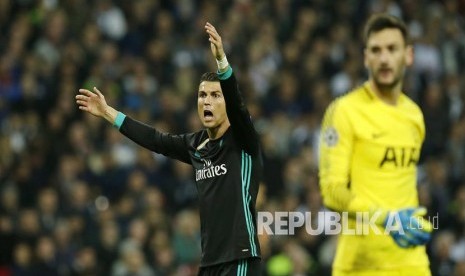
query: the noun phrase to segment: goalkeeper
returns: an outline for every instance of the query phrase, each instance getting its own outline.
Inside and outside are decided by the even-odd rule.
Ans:
[[[424,246],[430,238],[431,224],[423,217],[425,210],[419,207],[416,186],[416,167],[425,133],[423,116],[418,106],[401,91],[404,71],[413,61],[413,48],[408,42],[408,35],[404,23],[397,18],[386,14],[372,15],[365,26],[364,39],[364,62],[369,74],[369,81],[347,94],[337,99],[328,107],[323,121],[320,145],[320,183],[324,204],[330,209],[340,212],[348,212],[348,221],[344,221],[352,230],[361,225],[357,218],[361,212],[368,213],[375,223],[375,229],[359,235],[344,233],[340,235],[333,267],[333,275],[430,275],[428,258]]]

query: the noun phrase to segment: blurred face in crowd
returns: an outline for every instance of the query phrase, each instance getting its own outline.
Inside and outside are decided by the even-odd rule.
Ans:
[[[229,121],[227,117],[225,101],[221,88],[219,81],[202,81],[199,86],[198,95],[198,114],[203,126],[209,129],[218,129],[223,128],[229,126]]]
[[[404,72],[406,66],[410,66],[413,61],[413,50],[411,46],[407,45],[400,30],[395,28],[386,28],[376,32],[371,33],[366,42],[366,47],[364,52],[365,58],[364,63],[369,72],[371,81],[375,84],[378,89],[382,91],[390,91],[396,89],[400,89]]]

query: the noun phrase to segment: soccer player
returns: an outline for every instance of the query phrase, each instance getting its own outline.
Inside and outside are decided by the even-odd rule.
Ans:
[[[369,73],[369,78],[364,84],[332,102],[326,111],[322,126],[319,167],[320,186],[325,206],[337,212],[346,212],[348,219],[344,221],[349,229],[356,229],[362,224],[370,226],[370,222],[364,221],[361,212],[365,212],[372,221],[373,227],[363,228],[360,234],[343,231],[339,237],[333,268],[333,275],[430,275],[428,258],[424,246],[430,238],[431,224],[423,217],[425,210],[419,207],[416,185],[416,168],[425,132],[422,112],[417,105],[402,92],[402,82],[405,68],[413,63],[413,47],[409,45],[406,27],[402,21],[395,17],[384,14],[376,14],[369,19],[365,27],[364,38],[364,63]]]
[[[257,236],[255,206],[262,169],[261,152],[258,136],[240,92],[232,69],[227,60],[223,47],[222,39],[212,24],[206,23],[205,30],[208,35],[212,53],[218,64],[218,73],[206,73],[201,77],[197,101],[198,115],[205,129],[192,133],[177,135],[160,132],[119,112],[107,104],[103,95],[98,89],[94,87],[94,93],[85,89],[80,89],[76,99],[80,109],[105,119],[118,128],[120,132],[138,144],[150,150],[192,165],[195,171],[195,179],[199,197],[202,254],[199,275],[258,275],[260,270],[260,249]]]

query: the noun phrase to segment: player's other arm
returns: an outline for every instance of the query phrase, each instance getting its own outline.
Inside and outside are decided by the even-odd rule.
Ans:
[[[358,211],[370,211],[370,204],[352,194],[349,188],[351,160],[354,140],[354,131],[346,111],[338,98],[327,109],[323,120],[321,132],[320,143],[319,173],[321,190],[324,203],[327,208],[340,212],[346,211],[353,215]]]
[[[237,82],[231,67],[229,66],[228,70],[223,73],[219,73],[220,82],[225,99],[227,113],[231,126],[233,132],[241,146],[248,153],[253,155],[257,154],[259,141],[257,132],[256,131],[247,108],[244,102],[241,94],[238,88]]]
[[[340,98],[333,101],[326,111],[322,125],[320,141],[320,147],[319,170],[320,186],[324,203],[327,208],[340,212],[348,212],[349,216],[355,216],[355,212],[367,212],[374,213],[380,210],[376,204],[369,201],[354,194],[349,188],[350,182],[350,174],[355,136],[354,127],[350,118],[350,109],[344,102],[344,98]],[[384,220],[386,213],[381,213],[380,221]]]
[[[176,159],[186,163],[190,163],[190,158],[188,154],[188,149],[185,135],[175,135],[163,133],[160,132],[154,128],[133,119],[123,114],[107,104],[104,96],[98,89],[94,87],[94,93],[86,89],[79,89],[80,94],[76,95],[76,102],[81,110],[86,111],[95,116],[103,118],[119,129],[121,133],[136,143],[145,148],[150,150]]]
[[[226,106],[226,110],[234,136],[236,137],[238,142],[245,151],[252,155],[256,155],[259,150],[259,138],[252,122],[251,117],[244,102],[242,95],[240,91],[233,71],[226,58],[221,38],[217,32],[214,26],[207,22],[205,26],[206,31],[209,36],[209,40],[211,44],[211,50],[213,55],[216,59],[218,64],[218,75],[225,100]]]

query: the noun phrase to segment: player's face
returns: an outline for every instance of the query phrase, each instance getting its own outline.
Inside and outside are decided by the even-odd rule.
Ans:
[[[395,28],[388,28],[371,34],[368,39],[364,53],[365,57],[365,65],[369,72],[372,80],[380,90],[390,90],[400,83],[403,77],[405,67],[411,65],[413,61],[413,50],[411,46],[407,46],[400,30]]]
[[[204,81],[199,84],[198,99],[198,114],[201,121],[204,127],[209,128],[215,128],[219,127],[228,122],[226,111],[225,101],[223,95],[220,84],[219,82]]]

